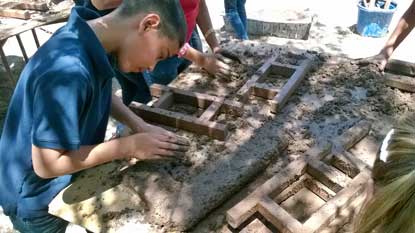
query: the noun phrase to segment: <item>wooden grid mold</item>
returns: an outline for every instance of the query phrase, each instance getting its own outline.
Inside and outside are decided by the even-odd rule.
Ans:
[[[221,113],[233,114],[237,116],[242,114],[243,110],[243,106],[241,103],[205,94],[187,91],[175,88],[157,84],[151,85],[151,92],[152,96],[158,98],[156,101],[152,102],[148,105],[133,102],[130,107],[134,112],[147,121],[193,132],[197,134],[206,135],[212,138],[220,140],[225,140],[227,136],[228,132],[226,125],[214,121],[215,117]]]
[[[303,60],[299,65],[283,64],[276,61],[279,56],[274,56],[266,61],[246,83],[242,88],[238,90],[237,95],[243,102],[247,102],[250,96],[252,95],[271,100],[271,112],[277,112],[285,105],[289,98],[298,87],[301,82],[312,65],[313,59],[309,57]],[[283,81],[283,85],[275,85],[272,81]]]
[[[46,2],[41,2],[27,1],[29,0],[23,1],[19,1],[15,0],[17,1],[0,1],[0,16],[5,17],[17,18],[22,19],[30,19],[32,15],[39,11],[44,12],[49,10],[49,9]]]
[[[298,233],[335,232],[354,216],[354,212],[363,201],[365,195],[361,195],[365,189],[365,185],[370,178],[370,170],[366,164],[345,151],[332,154],[330,149],[326,147],[315,147],[307,151],[305,156],[291,163],[263,184],[246,198],[227,211],[227,220],[229,225],[237,230],[244,226],[255,213],[263,217],[281,232]],[[361,122],[345,132],[337,142],[341,148],[349,148],[367,135],[370,129],[370,122]]]
[[[385,69],[386,70],[385,77],[385,84],[391,87],[400,89],[401,90],[409,92],[415,92],[415,64],[399,60],[392,59],[388,63]]]

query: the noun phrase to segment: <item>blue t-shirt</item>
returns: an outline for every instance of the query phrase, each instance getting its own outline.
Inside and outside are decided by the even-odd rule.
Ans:
[[[111,78],[115,76],[103,47],[93,31],[85,21],[99,17],[97,13],[81,7],[73,7],[68,23],[57,31],[34,55],[23,70],[10,103],[0,142],[0,203],[7,215],[16,215],[22,218],[32,218],[47,215],[48,205],[55,196],[71,182],[71,175],[66,175],[50,179],[43,179],[37,176],[33,169],[31,147],[33,143],[36,147],[69,150],[77,150],[83,145],[91,145],[101,143],[104,138],[109,115],[111,100]]]

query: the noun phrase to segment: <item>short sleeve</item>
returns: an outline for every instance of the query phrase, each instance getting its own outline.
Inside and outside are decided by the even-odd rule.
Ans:
[[[81,114],[87,100],[88,87],[87,76],[86,72],[79,68],[71,68],[66,67],[64,72],[49,72],[38,79],[33,89],[33,100],[32,111],[33,115],[32,130],[32,144],[42,148],[73,150],[79,149],[80,145],[80,124]]]

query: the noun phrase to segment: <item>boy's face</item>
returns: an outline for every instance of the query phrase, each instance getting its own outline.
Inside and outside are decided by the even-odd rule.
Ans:
[[[155,66],[157,62],[165,59],[178,53],[179,48],[178,43],[161,34],[158,27],[160,21],[158,15],[154,14],[149,14],[142,19],[139,24],[135,26],[135,30],[131,30],[127,35],[118,51],[118,65],[122,72],[142,72],[146,70],[152,70]]]

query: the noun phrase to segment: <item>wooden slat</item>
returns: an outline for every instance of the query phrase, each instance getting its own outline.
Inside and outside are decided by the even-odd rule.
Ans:
[[[341,135],[335,140],[335,146],[339,148],[336,149],[342,151],[344,150],[348,150],[351,148],[365,137],[369,132],[371,128],[371,123],[367,121],[363,120],[356,124],[352,127],[348,129]]]
[[[134,102],[129,105],[131,110],[141,117],[146,121],[154,122],[155,123],[177,128],[203,135],[207,135],[212,138],[220,140],[225,140],[227,136],[228,131],[226,125],[221,124],[214,122],[201,121],[197,118],[189,116],[179,113],[169,111],[162,109],[156,108],[152,108],[146,105]]]
[[[413,63],[408,62],[400,60],[394,59],[390,59],[392,60],[389,60],[384,70],[391,73],[414,77],[415,75],[415,64]]]
[[[22,1],[7,1],[9,2],[4,2],[0,3],[0,7],[8,9],[25,10],[48,11],[47,10],[49,9],[46,2],[40,2]]]
[[[273,62],[271,68],[270,72],[273,73],[277,73],[283,76],[289,77],[301,66],[297,66],[288,64],[284,64],[277,62]]]
[[[30,11],[26,10],[9,9],[5,8],[0,8],[0,16],[5,17],[17,18],[26,20],[31,18],[31,14]]]
[[[314,179],[308,175],[303,175],[307,178],[304,182],[305,187],[318,196],[322,199],[327,202],[328,201],[336,195],[336,193],[334,192],[326,186]]]
[[[291,184],[278,195],[274,198],[272,199],[278,204],[280,204],[285,201],[289,198],[296,194],[298,192],[303,188],[305,187],[305,180],[309,177],[305,174],[304,174],[297,180]]]
[[[283,86],[281,90],[276,97],[272,100],[271,105],[271,111],[275,113],[277,112],[283,107],[290,97],[298,87],[301,82],[304,78],[306,74],[311,67],[313,61],[311,59],[307,59],[303,61],[301,65],[289,79],[285,85]]]
[[[175,102],[180,103],[180,102],[186,104],[199,108],[204,109],[208,108],[212,102],[223,102],[222,110],[226,112],[231,112],[238,116],[242,114],[243,110],[243,104],[235,101],[229,100],[223,100],[223,98],[200,93],[183,90],[176,88],[158,84],[153,84],[150,88],[152,96],[156,97],[160,97],[165,92],[169,91],[174,93]]]
[[[43,2],[37,2],[23,1],[18,5],[18,9],[32,10],[43,11],[48,11],[49,9],[47,5],[47,3]]]
[[[153,105],[154,107],[159,108],[166,109],[172,105],[174,101],[173,93],[171,92],[165,92]]]
[[[357,176],[350,182],[346,188],[337,193],[337,195],[331,199],[324,205],[306,221],[303,225],[311,230],[308,232],[319,232],[318,230],[326,226],[326,224],[335,218],[336,216],[342,209],[347,208],[348,204],[352,202],[355,198],[361,195],[364,189],[364,186],[370,177],[370,173],[367,169]]]
[[[66,8],[61,11],[43,18],[36,18],[36,20],[30,20],[26,22],[23,24],[16,26],[8,26],[4,25],[0,29],[0,40],[3,40],[16,35],[32,29],[38,27],[54,23],[57,23],[66,21],[70,13],[71,8],[67,7],[69,8]]]
[[[393,74],[385,73],[385,84],[391,87],[400,89],[401,90],[413,93],[414,91],[415,93],[415,78],[413,77],[398,75]]]
[[[299,159],[291,163],[285,168],[276,174],[259,187],[252,193],[246,198],[230,209],[226,214],[228,223],[234,228],[237,228],[253,214],[257,211],[257,205],[261,200],[265,196],[277,196],[281,193],[288,187],[292,184],[296,182],[304,173],[306,169],[307,162],[303,160]]]
[[[309,160],[307,168],[307,173],[317,180],[318,180],[325,185],[335,192],[337,193],[338,192],[345,187],[351,180],[348,176],[333,167],[326,164],[320,161]]]
[[[333,166],[340,170],[348,176],[353,178],[366,168],[368,168],[368,165],[352,154],[348,152],[345,152],[337,154],[333,155],[330,162]]]
[[[253,95],[257,96],[262,98],[271,100],[272,99],[277,95],[280,90],[281,89],[273,88],[268,88],[266,84],[258,83],[257,83],[252,86],[252,91],[251,91]]]
[[[306,231],[306,230],[300,222],[291,215],[283,208],[275,203],[273,200],[268,197],[263,197],[257,208],[261,215],[263,216],[270,222],[280,231],[286,233],[302,233]]]
[[[252,86],[256,84],[261,77],[265,76],[269,72],[273,62],[277,59],[278,56],[273,56],[273,57],[267,60],[256,72],[238,91],[237,96],[241,98],[244,103],[248,100],[252,90]]]
[[[212,102],[212,103],[203,113],[199,118],[202,121],[211,121],[219,112],[223,102]]]

